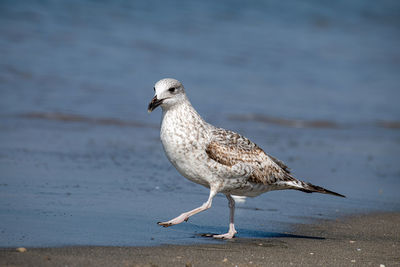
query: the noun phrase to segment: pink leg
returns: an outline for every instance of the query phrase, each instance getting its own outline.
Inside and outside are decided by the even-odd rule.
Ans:
[[[235,230],[234,223],[234,218],[235,202],[233,198],[229,195],[226,195],[227,198],[229,202],[230,214],[230,220],[229,229],[228,233],[223,234],[219,235],[215,235],[213,236],[214,238],[223,239],[232,239],[235,235],[238,232]]]
[[[177,217],[166,222],[158,222],[158,224],[162,226],[167,227],[178,224],[182,223],[183,221],[187,221],[189,218],[190,217],[198,213],[208,209],[211,207],[213,198],[217,193],[217,191],[212,189],[211,188],[209,197],[207,201],[208,202],[203,203],[203,205],[197,208],[187,212],[182,213],[182,214]]]

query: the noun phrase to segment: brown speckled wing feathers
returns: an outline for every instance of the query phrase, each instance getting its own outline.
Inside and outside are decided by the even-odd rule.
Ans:
[[[287,181],[294,180],[294,178],[290,176],[288,167],[281,161],[273,157],[268,155],[259,147],[248,139],[236,133],[222,129],[217,129],[212,132],[213,136],[212,141],[206,146],[206,152],[209,157],[220,164],[231,167],[238,164],[242,166],[250,167],[252,171],[248,178],[251,182],[267,184],[272,184],[278,181]]]

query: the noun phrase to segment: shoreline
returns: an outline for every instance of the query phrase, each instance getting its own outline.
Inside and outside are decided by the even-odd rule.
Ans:
[[[285,237],[262,238],[258,239],[240,238],[221,242],[221,244],[182,245],[165,245],[153,247],[95,247],[91,246],[81,247],[35,248],[28,248],[26,252],[17,252],[15,248],[0,248],[0,266],[7,266],[166,266],[261,266],[265,265],[288,266],[304,265],[343,266],[387,266],[400,265],[400,228],[398,224],[400,220],[400,212],[391,212],[389,213],[374,213],[349,216],[331,221],[327,220],[319,220],[315,223],[294,225],[293,231],[282,233]]]

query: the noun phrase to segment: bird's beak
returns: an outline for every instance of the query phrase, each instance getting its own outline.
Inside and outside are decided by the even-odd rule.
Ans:
[[[161,105],[164,99],[157,99],[157,96],[154,96],[148,106],[148,112],[150,113],[156,108],[160,105]]]

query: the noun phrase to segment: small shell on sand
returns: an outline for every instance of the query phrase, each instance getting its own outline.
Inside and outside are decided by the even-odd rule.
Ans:
[[[22,253],[27,251],[27,249],[23,247],[20,247],[16,249],[17,252],[21,252]]]

